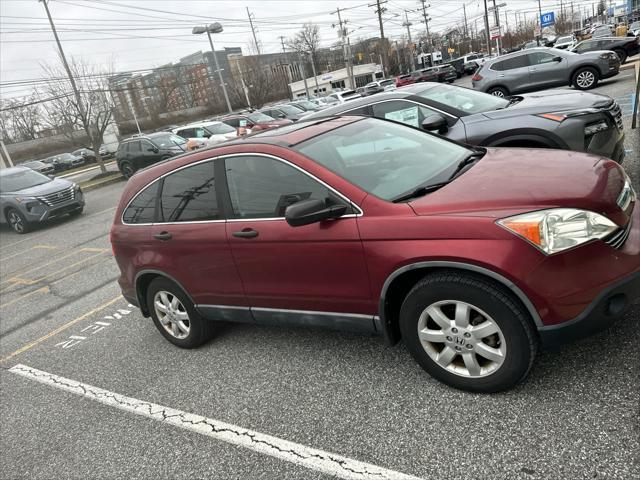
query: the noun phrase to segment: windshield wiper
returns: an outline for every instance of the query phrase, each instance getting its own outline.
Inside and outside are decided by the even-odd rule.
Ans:
[[[448,180],[449,183],[451,181],[460,175],[471,165],[482,158],[486,152],[481,150],[473,150],[473,152],[460,161],[451,175]]]
[[[451,181],[436,183],[417,187],[409,193],[403,194],[391,200],[394,203],[398,203],[412,198],[419,197],[436,190],[444,186]]]

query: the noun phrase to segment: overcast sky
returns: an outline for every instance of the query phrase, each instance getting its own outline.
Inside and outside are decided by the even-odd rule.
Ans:
[[[224,33],[214,35],[215,47],[240,46],[247,54],[251,35],[246,7],[251,12],[259,41],[264,52],[281,51],[280,36],[292,37],[305,21],[320,25],[321,45],[328,46],[337,42],[337,31],[331,26],[337,22],[336,8],[340,6],[342,19],[348,21],[352,42],[359,37],[379,36],[379,28],[373,0],[65,0],[50,0],[49,7],[67,55],[71,57],[81,57],[95,65],[112,65],[119,71],[145,69],[176,61],[190,53],[209,48],[206,37],[191,35],[192,26],[218,21],[224,26]],[[3,99],[27,94],[32,87],[27,85],[17,86],[13,82],[43,77],[41,63],[56,63],[56,47],[42,3],[36,0],[0,0],[0,93]],[[477,18],[479,30],[482,22],[483,0],[427,0],[431,30],[440,31],[463,22],[464,4],[470,29]],[[388,0],[383,6],[387,9],[383,15],[385,34],[393,40],[407,35],[403,24],[406,10],[414,37],[425,30],[419,0]],[[537,0],[500,0],[508,5],[501,9],[501,18],[513,27],[519,15],[527,14],[531,20],[536,17]],[[560,0],[543,0],[543,11],[559,10]],[[574,0],[574,9],[590,9],[595,0]],[[565,8],[569,8],[571,0],[564,0]]]

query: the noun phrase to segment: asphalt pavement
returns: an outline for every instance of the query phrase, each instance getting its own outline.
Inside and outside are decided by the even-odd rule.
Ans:
[[[640,304],[609,330],[553,353],[542,353],[526,382],[509,392],[495,395],[468,394],[446,387],[424,373],[401,344],[388,348],[380,338],[340,332],[220,323],[214,340],[195,350],[180,350],[163,339],[152,323],[124,301],[115,282],[118,272],[109,247],[108,232],[124,182],[87,192],[85,213],[81,217],[59,220],[22,237],[2,226],[0,233],[0,478],[210,478],[223,479],[418,478],[627,479],[640,477],[639,439],[640,371]],[[625,110],[627,156],[624,166],[640,189],[640,132],[630,130],[631,116],[625,102],[634,91],[632,70],[604,83],[596,91],[615,97]]]

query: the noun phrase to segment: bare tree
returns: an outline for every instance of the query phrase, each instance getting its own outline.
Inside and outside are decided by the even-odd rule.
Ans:
[[[166,69],[156,75],[150,98],[147,104],[153,115],[157,116],[162,113],[177,110],[181,99],[180,84],[178,75],[176,70],[172,69]]]
[[[36,139],[38,133],[42,128],[42,113],[39,103],[34,94],[28,97],[25,97],[22,101],[10,100],[3,102],[2,111],[0,114],[0,132],[5,140],[11,138],[15,141],[22,141]]]
[[[317,78],[317,52],[320,41],[319,29],[317,25],[310,23],[305,23],[300,31],[291,39],[289,39],[287,43],[290,48],[309,59],[311,64],[316,86],[316,91],[318,94],[319,88]]]
[[[65,135],[74,140],[73,131],[81,129],[85,132],[89,145],[84,145],[93,151],[102,172],[106,174],[106,168],[99,153],[105,131],[112,121],[113,117],[113,107],[109,91],[108,78],[112,73],[112,68],[102,69],[93,66],[81,59],[71,59],[70,68],[79,90],[84,109],[80,108],[61,64],[42,66],[49,78],[44,90],[53,99],[43,104],[47,115],[47,122],[53,127],[61,127]]]
[[[274,73],[268,66],[264,65],[259,56],[255,55],[243,57],[238,60],[237,67],[232,73],[232,82],[229,82],[233,103],[247,104],[247,96],[252,107],[261,108],[265,103],[269,101],[283,98],[287,94],[282,91],[282,85],[286,85],[286,80],[282,82],[282,76]]]

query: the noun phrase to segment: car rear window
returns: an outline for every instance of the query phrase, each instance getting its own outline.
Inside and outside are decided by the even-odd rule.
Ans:
[[[123,213],[123,222],[127,224],[136,224],[153,223],[155,216],[155,209],[159,184],[159,182],[154,182],[135,196]]]

